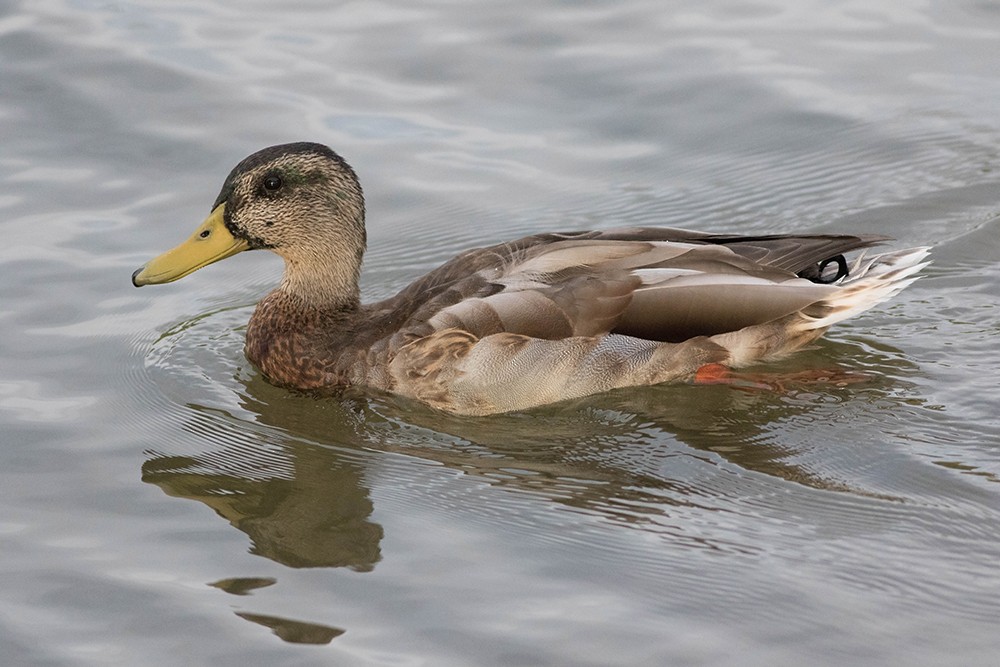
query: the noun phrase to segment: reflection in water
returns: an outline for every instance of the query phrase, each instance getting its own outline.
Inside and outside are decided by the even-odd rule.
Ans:
[[[349,567],[358,571],[370,571],[380,558],[381,526],[368,520],[373,508],[358,465],[325,448],[288,441],[277,455],[269,451],[266,464],[243,444],[199,457],[154,456],[143,465],[143,480],[156,484],[169,494],[201,501],[250,537],[254,553],[291,567]]]
[[[327,644],[344,633],[343,629],[267,615],[242,612],[236,612],[236,615],[244,619],[271,629],[278,637],[289,643],[308,644]]]
[[[228,578],[214,582],[209,585],[231,594],[241,596],[250,595],[252,591],[257,589],[271,586],[277,583],[276,579],[268,577],[240,577],[238,578]]]
[[[863,387],[823,387],[815,394],[742,391],[726,387],[665,386],[621,391],[529,412],[478,418],[450,416],[393,396],[345,396],[340,399],[318,399],[271,387],[254,371],[244,376],[238,398],[243,416],[191,404],[189,429],[214,442],[210,451],[192,456],[155,454],[143,465],[143,478],[170,494],[202,501],[251,538],[252,552],[291,567],[346,567],[369,572],[381,558],[382,527],[369,519],[374,509],[365,473],[373,458],[366,450],[400,453],[430,461],[488,481],[491,485],[529,492],[555,503],[665,534],[678,543],[702,548],[753,549],[748,545],[722,544],[670,524],[671,508],[700,508],[720,512],[750,512],[731,500],[741,494],[737,475],[715,474],[723,467],[762,474],[819,489],[885,497],[818,474],[796,462],[795,438],[774,436],[783,427],[831,418],[841,402],[861,391],[879,393],[876,379]],[[831,358],[844,357],[846,344],[828,343],[811,357],[814,365],[829,366]],[[800,370],[810,357],[800,355],[792,368]]]

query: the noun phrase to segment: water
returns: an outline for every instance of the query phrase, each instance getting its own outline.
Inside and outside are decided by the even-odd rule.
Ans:
[[[0,434],[0,663],[14,665],[695,665],[994,665],[1000,645],[1000,436],[997,335],[1000,331],[999,80],[995,73],[1000,9],[982,1],[791,2],[446,3],[242,4],[43,1],[3,3],[0,13]],[[262,253],[241,255],[168,287],[133,290],[128,275],[145,260],[183,238],[204,217],[230,167],[254,149],[294,139],[324,141],[339,150],[359,171],[369,202],[369,246],[362,290],[368,300],[387,296],[459,250],[542,230],[658,224],[737,232],[873,232],[936,248],[925,277],[887,305],[836,328],[823,343],[777,369],[842,367],[872,375],[866,384],[755,394],[722,387],[640,388],[523,413],[480,419],[453,418],[389,397],[358,394],[337,401],[306,398],[270,387],[242,357],[242,334],[253,305],[280,275],[280,260]]]

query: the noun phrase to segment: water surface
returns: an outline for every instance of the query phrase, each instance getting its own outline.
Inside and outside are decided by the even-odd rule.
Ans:
[[[0,536],[0,663],[37,665],[686,665],[994,664],[1000,647],[1000,434],[998,368],[1000,257],[1000,79],[995,75],[1000,12],[988,2],[791,2],[447,3],[175,3],[42,0],[0,5],[0,268]],[[230,167],[254,149],[295,139],[328,142],[355,166],[367,191],[370,248],[362,285],[365,299],[386,297],[462,249],[544,230],[659,224],[738,233],[870,232],[935,249],[925,277],[887,305],[837,327],[821,344],[774,369],[838,368],[870,375],[866,383],[751,393],[724,387],[646,387],[489,419],[454,418],[391,397],[361,394],[320,401],[270,387],[242,356],[243,329],[255,302],[278,280],[280,261],[261,252],[242,255],[166,287],[136,291],[128,282],[134,267],[183,238],[204,217]]]

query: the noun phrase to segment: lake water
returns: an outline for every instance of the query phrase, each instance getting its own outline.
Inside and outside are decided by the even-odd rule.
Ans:
[[[242,3],[24,0],[0,2],[0,665],[997,665],[1000,634],[1000,4],[971,0],[513,2]],[[129,275],[141,263],[187,236],[208,210],[231,166],[258,147],[294,140],[327,142],[353,163],[367,191],[370,248],[362,284],[366,299],[384,298],[460,250],[545,230],[658,224],[737,233],[869,232],[935,248],[926,276],[890,303],[835,328],[821,344],[773,369],[839,368],[870,375],[865,383],[755,393],[724,387],[658,387],[625,391],[523,413],[480,419],[454,418],[384,395],[315,400],[273,388],[242,357],[243,330],[254,304],[280,276],[281,261],[265,252],[242,255],[169,286],[134,290]]]

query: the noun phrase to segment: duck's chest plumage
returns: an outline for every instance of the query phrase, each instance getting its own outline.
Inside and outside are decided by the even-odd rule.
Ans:
[[[259,304],[248,324],[245,347],[245,355],[270,380],[277,385],[306,390],[313,390],[358,384],[361,379],[357,367],[359,352],[342,320],[334,311],[298,307],[280,295],[272,294]]]

